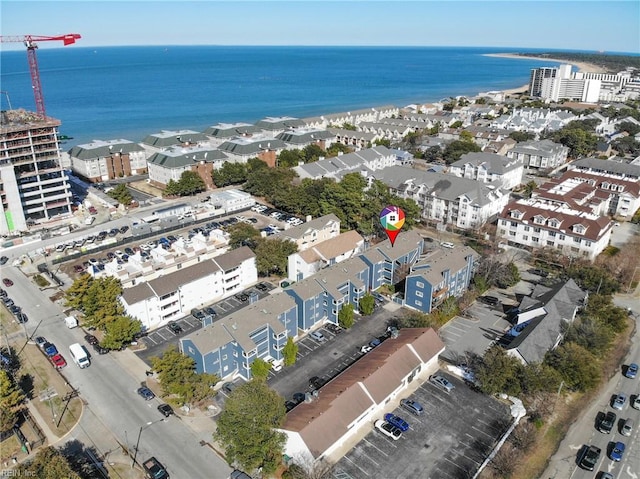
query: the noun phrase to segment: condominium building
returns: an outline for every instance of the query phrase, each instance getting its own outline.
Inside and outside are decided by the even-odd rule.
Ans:
[[[0,122],[0,195],[2,210],[0,217],[0,234],[4,234],[26,230],[29,226],[45,222],[71,214],[71,192],[68,177],[61,166],[58,131],[61,121],[22,110],[1,111]]]
[[[123,139],[116,139],[107,141],[95,140],[90,143],[75,146],[68,151],[71,162],[71,168],[75,173],[91,182],[100,182],[133,175],[145,174],[147,170],[147,164],[148,152],[141,146],[131,141]]]
[[[450,165],[450,173],[458,177],[471,179],[484,183],[491,183],[506,189],[513,189],[521,183],[524,171],[522,160],[515,158],[510,158],[502,155],[480,152],[474,152],[462,155],[460,159]]]
[[[197,173],[202,179],[208,188],[213,188],[212,172],[216,169],[221,167],[228,158],[225,154],[217,149],[210,147],[194,147],[190,148],[178,147],[172,147],[160,152],[157,152],[150,156],[148,160],[149,180],[151,184],[161,187],[165,187],[171,180],[176,181],[180,180],[182,174],[186,171],[192,171]]]
[[[569,148],[547,139],[539,141],[530,141],[519,143],[506,153],[506,157],[522,160],[526,169],[552,169],[563,164],[567,159]]]
[[[546,67],[542,68],[532,69],[531,73],[529,86],[530,96],[555,101],[563,99],[594,103],[598,101],[602,84],[602,80],[593,78],[579,78],[571,74],[571,65],[564,65],[552,68]]]

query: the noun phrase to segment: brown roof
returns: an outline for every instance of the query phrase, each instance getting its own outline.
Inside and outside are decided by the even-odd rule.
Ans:
[[[246,260],[255,257],[255,255],[251,249],[246,246],[242,246],[242,247],[232,250],[229,252],[218,256],[213,258],[213,260],[223,271],[227,271],[236,267]]]
[[[385,341],[320,389],[318,399],[309,403],[302,403],[288,413],[283,429],[298,432],[313,455],[317,458],[334,443],[347,433],[355,421],[371,407],[384,401],[418,365],[425,363],[443,351],[445,346],[432,328],[401,329],[398,338]]]
[[[211,260],[206,260],[201,262],[149,281],[148,283],[152,290],[160,297],[161,297],[178,290],[182,286],[196,280],[215,273],[219,271],[219,267]]]
[[[569,236],[583,237],[590,240],[597,241],[605,230],[609,229],[612,225],[611,220],[605,216],[598,216],[586,211],[586,208],[574,209],[567,209],[564,205],[560,205],[553,207],[535,202],[527,203],[522,200],[518,200],[510,203],[506,206],[499,217],[511,221],[525,223],[534,227],[540,227],[552,231],[556,231]],[[535,216],[541,216],[548,220],[553,218],[559,220],[559,225],[556,229],[548,223],[542,224],[537,224],[533,221]],[[579,234],[573,231],[572,226],[581,224],[586,228],[585,234]],[[513,218],[509,213],[516,210],[524,214],[520,219]]]
[[[135,286],[128,288],[123,289],[122,297],[128,305],[132,305],[139,302],[143,301],[148,298],[154,296],[154,293],[146,281]]]
[[[350,230],[335,237],[317,244],[313,248],[325,259],[331,259],[354,249],[358,243],[364,241],[363,237],[355,230]]]

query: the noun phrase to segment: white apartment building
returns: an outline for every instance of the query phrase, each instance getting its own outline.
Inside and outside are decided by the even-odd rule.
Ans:
[[[217,149],[210,147],[195,146],[190,148],[177,146],[168,148],[162,151],[153,154],[147,159],[149,176],[149,182],[155,186],[164,187],[171,181],[178,182],[185,171],[192,171],[198,173],[208,188],[213,188],[212,171],[221,167],[228,158],[224,153]]]
[[[366,170],[375,171],[397,164],[397,156],[393,151],[383,146],[376,147],[367,149],[352,153],[344,154],[334,157],[294,167],[293,169],[301,179],[307,178],[318,179],[327,177],[337,179],[341,178],[345,174]]]
[[[0,216],[0,234],[6,234],[26,231],[29,226],[45,223],[52,220],[70,216],[72,194],[69,183],[69,178],[61,166],[58,131],[61,121],[22,110],[0,111],[0,197],[2,210]]]
[[[613,223],[608,217],[595,215],[586,208],[579,207],[574,208],[544,199],[533,198],[518,200],[508,204],[500,215],[497,232],[498,236],[505,239],[509,244],[533,248],[547,247],[560,250],[564,255],[587,258],[592,261],[609,245],[612,231]]]
[[[473,152],[462,155],[460,159],[450,165],[449,173],[458,177],[474,180],[484,183],[490,183],[505,189],[510,190],[521,184],[524,171],[523,161],[517,158],[511,158],[504,156],[491,153],[477,152]]]
[[[293,282],[299,281],[316,273],[321,269],[343,261],[361,253],[364,249],[364,240],[360,234],[353,230],[351,230],[302,250],[290,255],[288,259],[288,279]]]
[[[209,138],[202,133],[190,130],[178,130],[174,131],[168,130],[163,130],[159,132],[149,135],[142,140],[141,145],[151,153],[159,152],[174,147],[182,147],[209,146]]]
[[[211,146],[218,147],[223,143],[235,137],[249,137],[261,134],[262,130],[254,125],[246,123],[219,123],[208,128],[203,132],[210,140]]]
[[[573,100],[582,102],[593,103],[598,102],[602,82],[598,79],[577,78],[571,74],[571,65],[564,64],[554,68],[544,67],[531,70],[530,82],[529,87],[530,96],[550,100],[556,102],[562,99]]]
[[[106,140],[95,140],[90,143],[75,146],[68,151],[72,169],[75,173],[91,182],[101,182],[123,177],[147,173],[147,160],[149,153],[141,146],[129,140],[123,139]]]
[[[302,224],[288,228],[272,237],[274,238],[292,241],[297,245],[298,251],[302,251],[330,239],[337,237],[340,233],[340,219],[334,214],[329,214],[306,222]]]
[[[567,159],[569,148],[549,140],[542,140],[540,141],[528,141],[519,143],[506,153],[506,157],[518,159],[522,161],[526,169],[553,169],[565,163]]]
[[[460,178],[453,175],[419,170],[398,166],[393,166],[373,173],[368,176],[371,180],[378,179],[388,186],[393,193],[401,197],[413,199],[421,208],[423,218],[445,225],[452,225],[458,228],[466,229],[477,228],[497,217],[507,204],[509,200],[509,192],[500,187],[465,178]]]
[[[257,282],[257,272],[254,253],[248,247],[242,247],[211,259],[204,259],[198,263],[129,288],[125,288],[120,298],[127,314],[141,321],[145,330],[151,330],[165,325],[168,321],[179,318],[189,313],[193,307],[201,307],[237,293]]]
[[[242,210],[249,208],[257,203],[251,194],[235,189],[230,189],[211,194],[209,197],[209,202],[217,208],[215,209],[223,209],[226,213],[230,212]]]

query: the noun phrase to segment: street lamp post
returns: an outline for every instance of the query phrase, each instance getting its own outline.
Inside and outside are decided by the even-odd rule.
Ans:
[[[135,466],[138,450],[139,445],[141,437],[142,431],[159,422],[164,422],[164,418],[155,421],[147,422],[146,425],[142,426],[139,428],[139,432],[134,450],[133,461],[132,459],[131,469]]]

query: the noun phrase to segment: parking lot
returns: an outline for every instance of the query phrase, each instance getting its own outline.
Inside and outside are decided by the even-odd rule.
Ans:
[[[145,349],[135,353],[148,364],[150,364],[150,357],[159,356],[171,345],[178,347],[179,338],[184,336],[202,327],[202,321],[189,314],[172,322],[179,326],[182,331],[177,334],[171,331],[168,326],[164,326],[153,331],[138,340],[145,345]],[[265,291],[261,291],[254,286],[246,289],[243,293],[250,299],[243,302],[233,296],[211,305],[217,314],[214,318],[214,322],[242,308],[250,303],[252,294],[261,299],[276,287],[267,282],[260,282],[266,287]]]
[[[296,363],[292,366],[283,368],[280,372],[271,371],[268,380],[269,386],[283,396],[286,400],[291,400],[295,393],[303,393],[309,389],[309,378],[318,377],[321,383],[326,383],[363,355],[360,348],[385,333],[387,327],[391,320],[399,314],[394,304],[388,303],[386,307],[378,308],[373,315],[366,317],[356,316],[356,322],[350,330],[344,330],[336,334],[329,330],[326,325],[317,330],[325,337],[325,341],[319,341],[308,335],[298,341],[298,353]]]
[[[463,479],[471,477],[512,422],[508,405],[488,396],[474,392],[460,380],[440,371],[456,387],[449,394],[426,382],[408,397],[419,402],[425,408],[421,416],[416,416],[401,408],[387,410],[401,417],[411,426],[398,440],[392,440],[373,427],[371,431],[346,455],[336,465],[333,471],[333,477],[342,479],[371,477],[388,479],[399,478]]]

